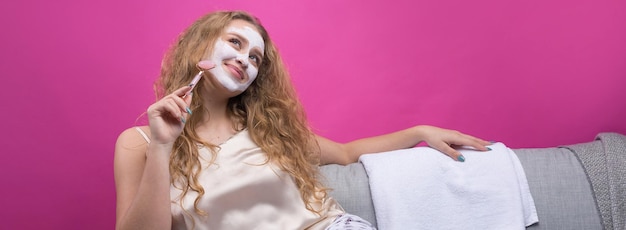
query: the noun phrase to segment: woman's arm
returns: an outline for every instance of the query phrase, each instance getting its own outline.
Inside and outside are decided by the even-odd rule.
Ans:
[[[321,164],[341,164],[343,165],[356,162],[362,154],[389,151],[400,149],[413,147],[423,141],[432,147],[444,153],[454,159],[462,161],[464,160],[459,152],[451,146],[470,146],[478,150],[485,151],[489,150],[485,146],[490,144],[490,142],[453,130],[449,130],[431,126],[419,125],[403,130],[383,135],[356,140],[345,144],[335,142],[317,135],[317,140],[321,150]]]
[[[160,147],[154,144],[148,145],[138,132],[132,128],[123,132],[118,138],[115,149],[114,170],[117,201],[116,210],[116,229],[171,229],[171,213],[169,159],[170,149]]]
[[[169,164],[170,156],[175,140],[181,135],[187,115],[191,114],[188,107],[191,102],[191,97],[182,98],[191,90],[191,86],[185,86],[164,97],[149,107],[147,111],[149,123],[150,144],[148,144],[136,130],[129,129],[121,133],[116,144],[114,166],[117,196],[117,202],[116,229],[171,229],[171,209]]]

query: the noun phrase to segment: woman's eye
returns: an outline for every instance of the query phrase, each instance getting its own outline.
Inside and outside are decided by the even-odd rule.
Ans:
[[[229,42],[237,46],[238,47],[242,46],[241,45],[241,41],[235,38],[232,38],[228,40]]]
[[[259,62],[259,58],[255,55],[251,55],[249,56],[250,60],[251,60],[255,63],[258,64]]]

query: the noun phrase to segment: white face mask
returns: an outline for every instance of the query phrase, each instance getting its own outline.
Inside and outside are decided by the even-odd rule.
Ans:
[[[256,78],[258,71],[257,67],[251,63],[251,50],[254,48],[260,49],[262,55],[264,52],[264,41],[261,35],[254,29],[248,26],[238,27],[231,26],[226,29],[227,33],[236,35],[248,41],[248,46],[242,47],[238,50],[233,47],[236,46],[229,41],[224,41],[222,36],[218,39],[213,48],[213,53],[209,60],[216,64],[216,67],[208,71],[213,74],[216,80],[228,90],[232,92],[244,92]],[[244,78],[243,74],[237,73],[236,67],[231,64],[235,62],[240,61],[242,66],[248,66],[240,70],[244,70],[248,78]],[[243,41],[240,41],[241,45],[243,45]]]

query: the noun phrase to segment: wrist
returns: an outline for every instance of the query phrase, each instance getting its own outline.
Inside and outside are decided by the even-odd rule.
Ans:
[[[414,140],[416,140],[418,144],[426,140],[428,126],[424,125],[419,125],[412,127],[410,130],[412,137],[413,135]]]
[[[169,143],[163,144],[153,142],[149,144],[146,154],[147,157],[157,156],[158,157],[166,157],[168,160],[170,155],[173,148],[173,143]]]

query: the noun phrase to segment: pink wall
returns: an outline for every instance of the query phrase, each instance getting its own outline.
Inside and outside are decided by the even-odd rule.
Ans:
[[[2,90],[0,96],[3,105],[0,171],[2,187],[0,221],[6,229],[113,229],[115,201],[112,163],[114,142],[120,131],[135,124],[135,120],[153,100],[151,84],[158,73],[162,54],[180,31],[201,14],[216,9],[245,9],[261,18],[280,48],[289,67],[312,124],[322,135],[340,141],[384,133],[418,124],[430,124],[456,129],[491,140],[503,141],[512,147],[545,147],[591,141],[598,132],[626,132],[626,2],[611,0],[561,0],[533,1],[465,0],[391,1],[233,1],[213,4],[208,1],[122,1],[53,1],[32,0],[4,2],[0,8]]]

